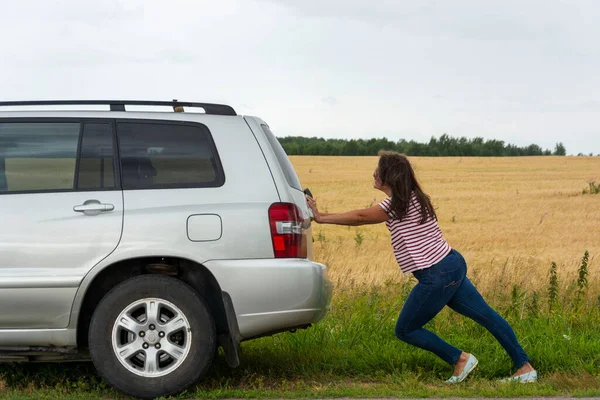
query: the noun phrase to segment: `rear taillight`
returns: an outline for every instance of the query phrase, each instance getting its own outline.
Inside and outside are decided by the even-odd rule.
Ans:
[[[271,234],[275,258],[301,258],[306,257],[302,244],[302,228],[303,222],[299,208],[295,204],[287,203],[273,203],[269,209],[269,215]]]

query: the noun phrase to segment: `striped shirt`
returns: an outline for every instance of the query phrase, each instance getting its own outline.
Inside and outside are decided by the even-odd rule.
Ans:
[[[389,214],[390,218],[386,221],[386,225],[391,234],[391,242],[397,262],[401,270],[405,274],[430,267],[443,259],[449,252],[452,249],[442,236],[442,232],[434,218],[429,218],[425,223],[420,224],[421,219],[420,206],[413,191],[410,202],[408,212],[402,220],[398,219],[396,213],[391,210],[391,198],[387,198],[378,204]]]

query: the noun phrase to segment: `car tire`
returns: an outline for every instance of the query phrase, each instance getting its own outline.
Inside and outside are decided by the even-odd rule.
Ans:
[[[158,275],[144,275],[129,279],[113,288],[101,301],[93,314],[89,332],[89,349],[92,360],[100,375],[113,387],[120,392],[139,398],[151,398],[178,394],[198,381],[212,364],[216,351],[216,333],[214,320],[206,303],[190,286],[175,278]]]

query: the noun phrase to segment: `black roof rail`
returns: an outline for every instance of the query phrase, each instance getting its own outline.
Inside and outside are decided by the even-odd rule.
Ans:
[[[195,107],[204,109],[206,114],[217,115],[235,116],[237,115],[234,109],[228,105],[208,103],[188,102],[182,102],[177,100],[169,101],[122,100],[41,100],[37,101],[0,101],[0,107],[7,106],[35,106],[58,105],[110,105],[110,111],[126,111],[124,106],[129,105],[156,106],[171,106],[177,112],[182,112],[182,107]]]

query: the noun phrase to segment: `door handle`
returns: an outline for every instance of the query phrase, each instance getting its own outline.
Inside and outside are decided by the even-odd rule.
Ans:
[[[73,210],[76,212],[97,211],[103,212],[108,211],[113,211],[114,209],[114,205],[110,204],[105,204],[100,203],[96,204],[89,204],[85,205],[74,206]]]
[[[82,212],[88,215],[96,215],[102,212],[106,212],[113,211],[115,207],[113,204],[107,204],[101,203],[96,200],[86,200],[82,205],[78,205],[73,207],[73,211],[78,212]]]

